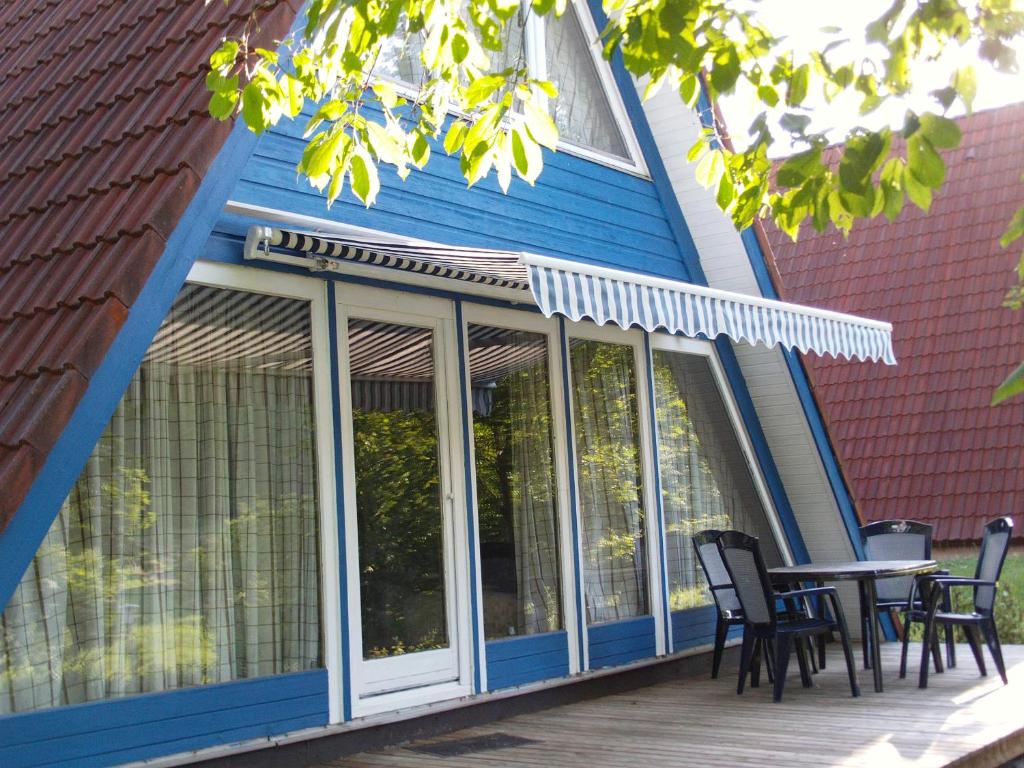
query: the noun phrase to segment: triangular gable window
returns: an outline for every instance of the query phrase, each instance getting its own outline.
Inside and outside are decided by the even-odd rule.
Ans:
[[[576,10],[570,5],[561,18],[549,17],[545,32],[547,79],[554,83],[559,92],[552,104],[553,115],[561,136],[565,141],[627,159],[629,152],[620,129]]]
[[[511,66],[522,56],[532,62],[531,71],[536,78],[552,81],[560,92],[550,105],[564,148],[592,159],[633,170],[642,170],[642,162],[637,142],[616,89],[610,67],[591,45],[598,35],[584,5],[571,2],[562,17],[535,17],[525,8],[509,23],[502,52],[490,52],[492,71],[497,72]],[[415,86],[421,83],[424,75],[420,57],[422,40],[414,35],[404,41],[404,34],[397,34],[379,57],[375,70],[376,74]]]

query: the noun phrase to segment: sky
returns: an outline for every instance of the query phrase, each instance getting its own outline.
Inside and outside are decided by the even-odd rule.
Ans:
[[[833,35],[820,32],[824,26],[840,27],[851,42],[835,52],[851,58],[864,55],[870,50],[864,38],[865,27],[889,7],[891,0],[763,0],[755,5],[762,22],[776,34],[786,34],[788,45],[801,53],[819,48]],[[952,62],[939,65],[921,64],[914,72],[916,98],[908,103],[885,105],[870,116],[859,116],[859,98],[839,99],[828,105],[818,93],[808,100],[813,109],[812,130],[829,130],[830,141],[840,141],[849,129],[857,125],[876,128],[883,124],[900,127],[908,105],[920,111],[942,109],[928,92],[946,85]],[[978,92],[974,107],[975,111],[1024,100],[1024,48],[1017,53],[1023,70],[1012,76],[998,75],[986,62],[977,61],[974,50],[949,50],[944,55],[960,65],[974,61],[978,77]],[[738,147],[744,145],[748,126],[764,106],[754,99],[749,89],[719,100],[734,142]],[[792,151],[786,142],[777,142],[771,154],[784,155]],[[957,105],[949,112],[953,116],[963,113],[963,106]]]

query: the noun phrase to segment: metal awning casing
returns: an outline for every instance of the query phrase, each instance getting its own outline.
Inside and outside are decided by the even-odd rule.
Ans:
[[[711,339],[724,335],[735,341],[770,346],[778,345],[824,355],[896,364],[890,323],[637,273],[526,253],[391,241],[360,240],[327,234],[254,226],[248,232],[245,253],[247,259],[271,258],[272,247],[302,253],[313,271],[332,269],[336,263],[359,263],[478,284],[529,291],[544,316],[559,314],[575,321],[589,319],[600,325],[613,322],[625,329],[633,327]]]

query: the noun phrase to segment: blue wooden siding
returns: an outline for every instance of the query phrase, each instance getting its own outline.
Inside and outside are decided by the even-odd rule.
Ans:
[[[496,690],[539,681],[563,677],[569,675],[568,636],[565,631],[547,633],[489,641],[485,644],[488,690]]]
[[[24,768],[62,764],[81,766],[106,766],[238,741],[271,736],[328,723],[328,686],[326,669],[307,672],[219,684],[31,712],[0,718],[0,764],[6,768]]]
[[[671,616],[673,639],[672,651],[676,653],[700,646],[713,644],[715,631],[717,610],[714,605],[673,612]],[[729,639],[740,637],[742,633],[742,628],[738,626],[730,629]]]
[[[440,242],[476,247],[522,250],[688,280],[689,273],[655,185],[651,181],[563,153],[545,152],[545,170],[534,188],[515,179],[508,195],[502,194],[493,178],[468,189],[459,171],[457,157],[449,157],[436,145],[426,171],[413,171],[403,183],[388,166],[381,169],[382,188],[376,204],[367,210],[347,190],[328,212],[323,197],[295,174],[304,143],[300,135],[307,115],[296,123],[284,123],[261,137],[233,193],[234,200]]]
[[[589,665],[591,669],[596,669],[626,664],[633,661],[654,657],[656,653],[655,622],[653,615],[588,626]]]

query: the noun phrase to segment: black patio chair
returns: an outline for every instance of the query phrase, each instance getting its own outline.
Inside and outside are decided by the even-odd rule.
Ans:
[[[933,527],[929,524],[908,520],[887,520],[873,523],[860,528],[860,536],[863,549],[868,560],[930,560],[932,556],[932,541]],[[915,598],[915,605],[910,605],[909,600],[916,576],[911,575],[879,579],[875,582],[877,599],[874,607],[877,612],[890,615],[891,620],[911,608],[923,608],[919,596]],[[948,627],[945,632],[947,664],[951,667],[955,667],[955,647],[952,627]],[[906,631],[900,622],[893,620],[901,641]],[[870,617],[862,616],[862,635],[867,636],[868,630],[863,625]]]
[[[1013,525],[1012,518],[1005,517],[986,523],[974,578],[957,577],[948,575],[928,575],[920,577],[913,588],[922,593],[922,608],[912,608],[905,613],[907,626],[901,650],[900,678],[905,678],[909,638],[909,623],[916,621],[924,624],[921,667],[919,674],[919,688],[926,688],[928,675],[928,649],[934,642],[937,624],[945,625],[948,633],[953,626],[962,626],[982,677],[987,674],[979,633],[983,635],[1000,676],[1006,685],[1007,679],[994,613],[998,581],[1011,540]],[[949,592],[953,587],[973,587],[973,612],[961,614],[942,607],[951,604]],[[909,604],[914,605],[916,596],[912,593]]]
[[[819,587],[779,593],[774,592],[756,537],[736,531],[726,531],[717,538],[717,545],[744,615],[744,631],[737,693],[742,694],[749,673],[752,687],[758,687],[760,653],[774,657],[774,678],[773,701],[781,701],[791,651],[795,648],[804,688],[813,685],[806,653],[806,639],[838,630],[844,653],[852,696],[860,696],[855,666],[844,615],[835,587]],[[831,606],[832,618],[820,611],[815,615],[784,619],[777,614],[776,601],[797,602],[812,598],[827,597]]]
[[[691,539],[699,562],[703,570],[717,609],[715,636],[711,677],[717,679],[728,631],[731,627],[744,624],[743,612],[717,546],[717,540],[723,531],[709,528],[696,534]]]

